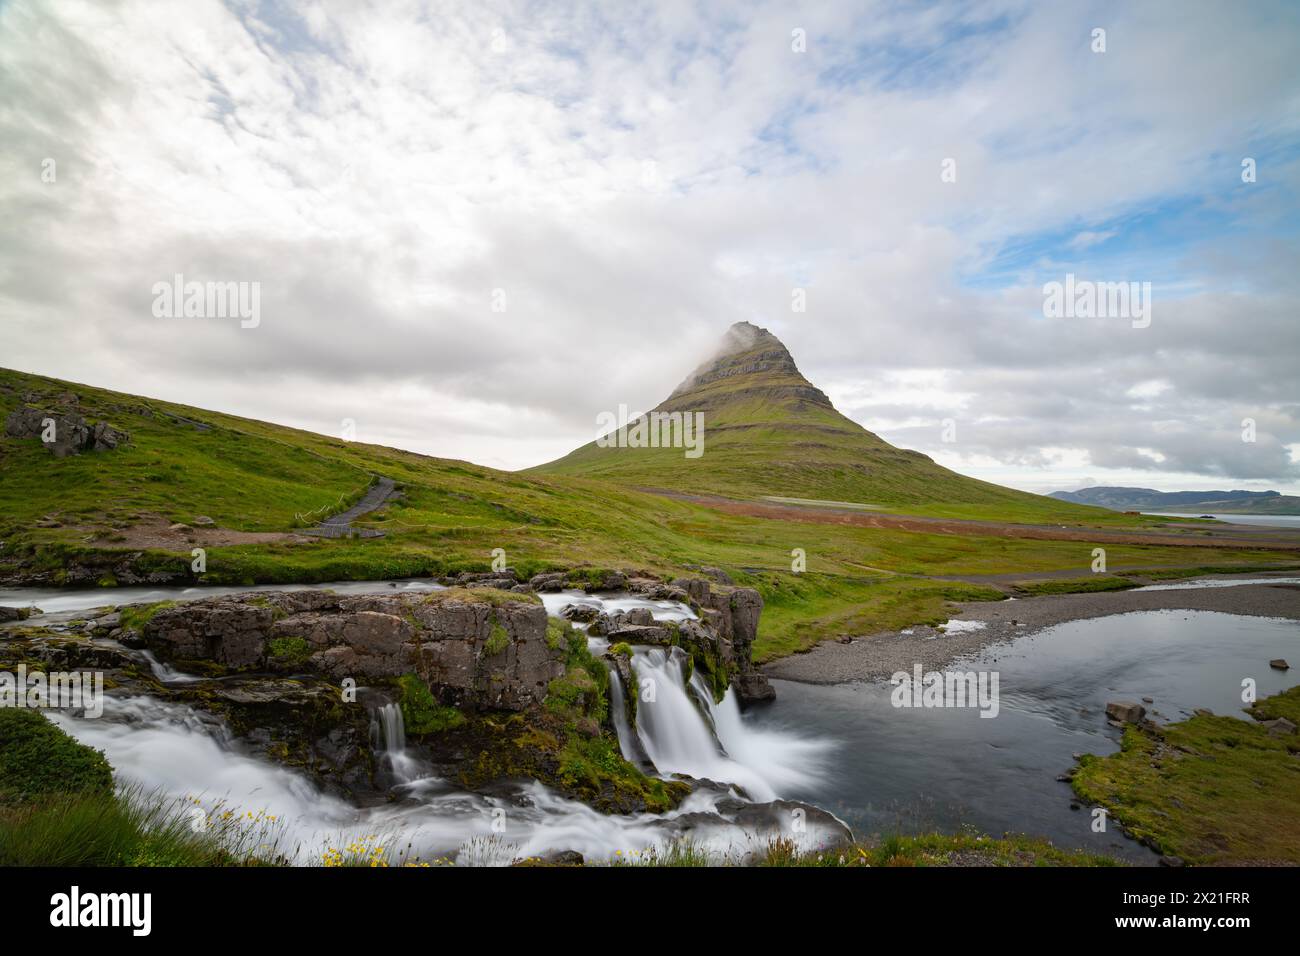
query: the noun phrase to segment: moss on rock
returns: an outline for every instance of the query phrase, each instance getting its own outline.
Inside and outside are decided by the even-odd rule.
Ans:
[[[458,708],[442,705],[434,698],[427,685],[417,674],[407,674],[397,679],[396,683],[401,693],[400,700],[405,731],[409,734],[418,736],[443,732],[462,725],[466,718]]]

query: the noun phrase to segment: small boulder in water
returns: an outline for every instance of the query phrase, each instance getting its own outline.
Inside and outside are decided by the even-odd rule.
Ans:
[[[563,588],[565,575],[561,572],[543,573],[533,576],[528,583],[535,592],[549,592],[558,591]]]
[[[1129,723],[1133,724],[1140,723],[1145,716],[1147,710],[1141,704],[1130,701],[1113,701],[1106,704],[1106,713],[1108,717],[1120,723]]]
[[[1289,663],[1284,659],[1274,659],[1269,662],[1271,668],[1284,671],[1289,670]]]
[[[737,675],[734,683],[740,703],[746,706],[757,703],[762,703],[775,700],[775,689],[764,674],[753,670]]]
[[[600,610],[597,606],[588,604],[570,604],[561,609],[560,616],[570,621],[583,622],[592,622],[600,615]]]

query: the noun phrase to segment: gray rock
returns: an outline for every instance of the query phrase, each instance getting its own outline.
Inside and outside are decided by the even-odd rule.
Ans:
[[[1135,724],[1141,722],[1146,713],[1146,709],[1140,703],[1129,701],[1113,701],[1106,704],[1106,713],[1108,717],[1117,722]]]
[[[739,699],[742,704],[749,705],[775,700],[775,691],[764,674],[755,670],[751,670],[739,675],[736,679],[734,685]]]
[[[669,646],[673,644],[673,632],[665,627],[657,625],[639,625],[616,621],[612,626],[602,630],[602,634],[611,644],[626,643],[634,645]]]
[[[9,437],[40,440],[57,459],[82,453],[111,450],[126,442],[130,436],[104,422],[89,424],[80,414],[45,411],[27,405],[13,410],[6,418],[5,432]],[[47,419],[53,422],[53,441],[45,441]]]
[[[652,626],[656,624],[652,611],[648,608],[639,607],[630,609],[621,615],[623,622],[629,625],[646,626]]]
[[[710,586],[707,580],[700,578],[680,578],[672,580],[671,585],[685,591],[692,602],[698,605],[703,604],[708,600]]]
[[[546,611],[535,602],[443,598],[410,593],[339,596],[328,592],[307,590],[240,594],[188,602],[158,611],[144,626],[143,642],[166,660],[206,659],[233,669],[302,669],[335,678],[391,677],[416,672],[443,702],[465,708],[519,710],[543,702],[550,682],[564,674],[564,648],[550,648],[546,640]],[[306,643],[306,654],[280,659],[276,653],[294,639]]]
[[[1295,734],[1297,730],[1297,725],[1289,719],[1282,717],[1261,721],[1261,725],[1267,728],[1270,735],[1275,736],[1285,736]]]
[[[582,623],[594,621],[600,614],[599,608],[593,605],[585,604],[570,604],[561,609],[560,616],[568,620]]]

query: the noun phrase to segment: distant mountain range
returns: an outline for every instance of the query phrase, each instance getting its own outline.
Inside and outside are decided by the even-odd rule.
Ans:
[[[1214,513],[1275,515],[1292,514],[1300,515],[1300,497],[1283,495],[1276,491],[1251,492],[1242,490],[1162,492],[1146,488],[1099,486],[1072,492],[1060,491],[1051,493],[1051,497],[1067,502],[1098,506],[1121,511],[1162,511],[1178,513]]]

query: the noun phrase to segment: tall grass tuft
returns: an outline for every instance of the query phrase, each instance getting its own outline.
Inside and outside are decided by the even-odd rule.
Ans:
[[[147,794],[138,789],[127,789],[116,794],[60,795],[38,803],[0,808],[0,865],[82,867],[111,866],[225,866],[282,865],[288,862],[279,849],[280,828],[277,822],[263,814],[237,813],[219,806],[210,812],[193,802]]]

